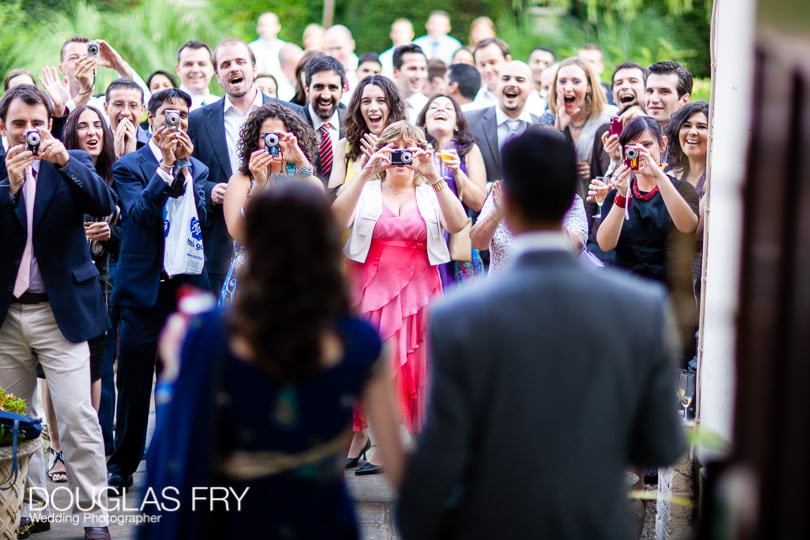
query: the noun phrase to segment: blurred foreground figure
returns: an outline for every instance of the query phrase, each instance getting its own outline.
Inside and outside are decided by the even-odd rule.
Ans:
[[[505,219],[515,235],[512,265],[498,276],[455,289],[431,311],[430,348],[434,372],[426,424],[416,452],[405,471],[399,506],[399,524],[404,539],[579,538],[632,538],[631,519],[625,485],[625,470],[630,464],[651,467],[673,463],[685,447],[675,408],[675,350],[663,288],[609,271],[591,271],[579,265],[561,231],[561,219],[572,203],[576,184],[576,160],[572,146],[552,132],[531,129],[507,142],[502,151]]]

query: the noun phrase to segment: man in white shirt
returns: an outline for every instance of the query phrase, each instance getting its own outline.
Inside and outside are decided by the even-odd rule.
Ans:
[[[345,128],[342,122],[346,107],[340,103],[345,81],[345,75],[342,64],[331,56],[315,57],[308,62],[305,75],[306,85],[307,105],[304,111],[304,115],[308,122],[315,130],[319,144],[319,159],[317,165],[317,176],[326,183],[331,172],[333,160],[332,150],[340,139],[345,136]]]
[[[278,77],[281,71],[279,60],[279,52],[285,42],[277,37],[281,29],[281,25],[278,17],[275,13],[267,12],[260,15],[257,22],[256,32],[259,36],[257,40],[252,41],[249,45],[256,57],[256,63],[258,71],[264,73],[270,73]]]
[[[393,59],[393,79],[406,105],[406,111],[407,119],[411,124],[415,124],[418,115],[429,99],[422,93],[427,79],[427,59],[421,48],[415,44],[410,44],[395,48]]]
[[[392,23],[389,35],[392,42],[392,47],[381,53],[379,58],[382,68],[382,74],[390,78],[393,74],[393,52],[397,47],[411,43],[415,35],[412,24],[408,19],[403,18],[399,18]]]
[[[425,54],[430,59],[435,58],[439,58],[447,65],[451,64],[453,53],[463,46],[459,41],[448,34],[451,30],[450,17],[446,11],[438,10],[431,12],[425,26],[427,34],[416,39],[414,43],[420,46]]]
[[[355,42],[349,29],[343,25],[338,24],[330,27],[325,34],[325,50],[326,54],[338,60],[343,66],[346,75],[347,87],[343,89],[346,91],[343,98],[345,103],[358,81],[356,71],[358,64],[358,58],[355,52]]]
[[[216,101],[219,97],[209,92],[209,86],[214,73],[213,61],[210,47],[202,41],[192,40],[181,46],[177,53],[177,62],[175,70],[181,82],[180,89],[188,93],[192,100],[191,112],[192,111]]]

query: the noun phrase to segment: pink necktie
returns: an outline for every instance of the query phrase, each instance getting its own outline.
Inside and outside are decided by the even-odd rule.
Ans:
[[[19,298],[29,288],[30,278],[30,270],[33,253],[33,247],[32,243],[33,233],[33,222],[34,204],[36,192],[36,177],[32,167],[30,165],[26,170],[26,181],[23,188],[26,212],[27,232],[26,241],[13,291],[13,296]]]

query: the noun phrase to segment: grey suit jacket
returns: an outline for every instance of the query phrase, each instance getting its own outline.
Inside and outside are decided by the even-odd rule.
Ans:
[[[684,449],[674,389],[676,358],[668,330],[669,317],[663,288],[610,270],[595,272],[582,268],[569,252],[541,251],[525,254],[499,276],[454,290],[432,309],[430,320],[432,387],[425,428],[406,470],[399,503],[399,526],[404,539],[632,538],[632,530],[624,477],[627,465],[655,466],[673,463]]]
[[[465,114],[470,130],[477,139],[479,148],[481,150],[486,169],[487,181],[491,182],[502,178],[500,147],[498,141],[496,114],[496,106],[498,105],[471,111]],[[531,115],[533,124],[539,123],[539,117]]]

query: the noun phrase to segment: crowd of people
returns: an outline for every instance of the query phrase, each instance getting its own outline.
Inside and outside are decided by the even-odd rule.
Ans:
[[[45,67],[38,82],[23,68],[7,73],[0,105],[3,151],[0,175],[0,278],[0,387],[26,399],[36,416],[41,401],[50,431],[51,457],[33,457],[27,487],[43,489],[47,478],[73,488],[87,539],[108,539],[107,498],[125,496],[147,448],[148,486],[180,488],[183,508],[142,529],[143,538],[248,536],[260,524],[270,537],[357,538],[358,530],[343,479],[344,467],[360,475],[384,473],[401,492],[400,525],[405,538],[498,537],[488,526],[507,523],[516,536],[587,537],[627,530],[621,492],[623,468],[667,465],[683,447],[674,417],[675,350],[669,347],[665,296],[685,287],[696,312],[706,174],[708,103],[690,101],[693,77],[676,61],[619,64],[608,84],[602,82],[603,56],[599,46],[584,44],[576,57],[559,59],[553,50],[539,45],[524,62],[515,58],[487,16],[474,20],[468,46],[451,37],[450,15],[434,10],[420,38],[407,18],[391,23],[391,49],[357,56],[349,27],[308,25],[300,46],[278,39],[282,21],[272,12],[261,15],[253,43],[230,37],[213,46],[195,39],[179,45],[174,72],[160,65],[143,80],[106,40],[75,35],[64,42],[58,67]],[[246,494],[242,514],[191,512],[191,486],[226,485]],[[568,496],[573,469],[605,480],[590,503],[581,505]],[[23,504],[20,537],[49,529],[48,507],[40,514]],[[500,483],[516,484],[525,502],[487,505],[487,494]],[[189,314],[191,288],[210,292],[220,308]],[[499,451],[529,433],[529,443],[501,468]],[[149,446],[146,429],[157,377],[158,424]],[[120,76],[104,89],[94,84],[99,69],[112,69]],[[686,340],[679,362],[686,369],[695,347]],[[679,334],[693,337],[696,327],[687,321]],[[210,94],[214,76],[225,96]],[[595,359],[616,360],[614,373]],[[549,442],[573,424],[573,434]],[[560,466],[553,474],[542,467],[548,461]],[[597,451],[584,440],[600,437]]]

